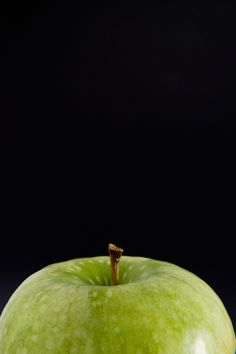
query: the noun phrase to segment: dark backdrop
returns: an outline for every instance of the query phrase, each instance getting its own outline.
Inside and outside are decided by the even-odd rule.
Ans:
[[[114,242],[124,248],[126,254],[157,258],[176,263],[196,273],[210,284],[222,298],[232,319],[236,324],[235,249],[235,180],[236,176],[235,135],[236,26],[235,22],[236,6],[227,2],[189,4],[168,2],[143,6],[138,0],[134,7],[83,5],[71,8],[36,6],[30,9],[22,5],[5,7],[1,12],[2,91],[1,146],[1,173],[3,177],[1,203],[1,251],[0,264],[1,286],[0,304],[1,310],[12,292],[25,277],[47,264],[71,258],[106,254],[108,242]]]

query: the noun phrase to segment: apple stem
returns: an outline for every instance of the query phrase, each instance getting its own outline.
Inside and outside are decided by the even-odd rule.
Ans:
[[[121,257],[123,253],[123,249],[120,248],[113,244],[109,244],[108,249],[109,254],[110,258],[111,272],[111,285],[114,286],[119,284],[119,262]]]

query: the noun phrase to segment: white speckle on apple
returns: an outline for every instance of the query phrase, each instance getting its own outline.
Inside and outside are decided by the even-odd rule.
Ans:
[[[48,348],[51,352],[54,346],[54,342],[52,340],[48,340],[46,343],[47,350]]]
[[[126,270],[123,275],[123,279],[127,276],[128,272]]]
[[[91,304],[92,306],[96,308],[97,306],[101,306],[102,304],[102,302],[98,300],[99,301],[93,301],[95,302]]]
[[[159,342],[159,337],[155,331],[152,335],[154,341],[157,343]]]
[[[28,307],[28,303],[27,303],[23,305],[22,308],[23,310],[27,310]]]
[[[145,271],[142,275],[145,277],[149,276],[150,275],[146,272]]]
[[[114,330],[115,333],[120,333],[120,328],[119,327],[115,327]]]
[[[201,339],[203,338],[199,338],[194,345],[194,350],[192,351],[196,354],[207,354],[207,352],[208,352],[206,347],[205,344],[205,342]]]
[[[54,326],[56,327],[54,327],[51,329],[53,333],[57,333],[59,331],[58,327]]]
[[[31,340],[33,341],[31,342],[36,342],[38,338],[38,336],[36,335],[32,335]]]
[[[39,310],[41,313],[45,313],[48,309],[48,308],[47,304],[42,304],[39,309]]]
[[[47,296],[43,295],[45,296],[42,295],[39,297],[41,302],[47,302]]]
[[[140,270],[143,270],[147,268],[145,267],[147,266],[143,265],[141,267],[140,265]]]
[[[32,328],[33,326],[33,331],[38,332],[40,329],[40,323],[38,322],[34,322]]]
[[[55,290],[60,290],[61,289],[61,285],[54,285],[53,288]]]
[[[28,352],[26,348],[24,347],[20,347],[19,349],[18,347],[16,354],[28,354]]]
[[[113,294],[111,289],[110,288],[107,292],[107,297],[112,297],[112,293]]]

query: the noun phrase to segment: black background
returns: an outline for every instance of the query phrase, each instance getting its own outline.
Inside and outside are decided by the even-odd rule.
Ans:
[[[191,270],[209,283],[221,297],[235,325],[236,321],[235,253],[234,240],[236,228],[235,219],[235,189],[236,169],[235,148],[236,10],[236,5],[228,2],[195,3],[171,2],[144,5],[137,1],[134,7],[99,4],[79,4],[75,7],[55,6],[29,8],[19,5],[2,8],[1,15],[2,88],[1,141],[2,208],[1,215],[1,253],[0,264],[1,286],[0,304],[2,309],[10,295],[25,277],[47,264],[72,258],[106,254],[108,241],[116,243],[125,249],[125,254],[145,256],[169,261]]]

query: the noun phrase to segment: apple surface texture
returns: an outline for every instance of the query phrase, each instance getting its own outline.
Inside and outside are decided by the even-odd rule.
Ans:
[[[222,302],[210,286],[194,274],[180,267],[170,263],[147,258],[123,256],[120,265],[119,285],[111,286],[111,276],[110,261],[108,256],[95,257],[75,259],[50,265],[33,274],[23,282],[10,298],[0,318],[0,354],[163,354],[234,354],[236,346],[235,333],[229,316]]]

